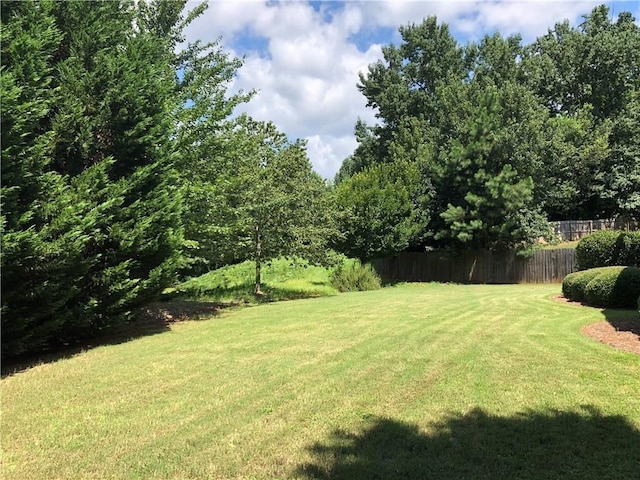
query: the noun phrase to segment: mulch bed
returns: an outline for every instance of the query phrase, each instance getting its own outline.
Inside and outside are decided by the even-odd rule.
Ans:
[[[621,320],[603,321],[588,325],[581,329],[581,333],[589,337],[618,349],[640,355],[640,321],[637,319],[619,319]],[[560,302],[580,306],[582,303],[570,301],[560,294],[553,299]]]

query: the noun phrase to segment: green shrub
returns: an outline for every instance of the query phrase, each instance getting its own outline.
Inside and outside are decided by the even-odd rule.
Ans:
[[[611,266],[633,266],[640,267],[640,232],[612,231],[599,231],[582,238],[576,247],[576,257],[579,270],[583,270],[600,267]]]
[[[351,260],[343,263],[334,269],[331,275],[331,283],[339,292],[362,291],[381,289],[381,279],[371,265],[367,264],[363,264],[358,260]]]
[[[625,308],[632,309],[636,307],[638,295],[640,294],[640,268],[618,266],[620,267],[609,267],[604,269],[587,284],[584,291],[584,299],[587,304],[595,306],[610,308]]]
[[[618,256],[618,262],[620,265],[640,268],[640,231],[634,231],[632,232],[622,232],[618,238],[617,242]]]
[[[609,266],[613,265],[613,253],[618,233],[614,231],[598,231],[581,239],[576,247],[576,259],[579,270],[585,270],[600,267]]]
[[[563,295],[570,300],[582,302],[585,298],[585,289],[588,283],[602,272],[604,268],[596,268],[575,272],[567,275],[563,280],[562,289]]]

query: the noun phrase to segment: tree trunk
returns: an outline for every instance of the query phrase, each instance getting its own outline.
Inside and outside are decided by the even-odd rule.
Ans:
[[[255,227],[255,286],[254,293],[257,295],[262,295],[261,286],[261,239],[260,230],[258,224]]]

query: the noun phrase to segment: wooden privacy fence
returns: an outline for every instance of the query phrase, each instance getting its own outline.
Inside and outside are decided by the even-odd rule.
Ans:
[[[519,256],[514,252],[468,251],[451,256],[438,251],[421,253],[417,252],[403,252],[394,256],[375,260],[371,263],[382,278],[388,281],[417,281],[426,282],[433,281],[442,282],[496,284],[529,283],[550,283],[561,282],[566,275],[576,270],[575,249],[570,249],[536,250],[532,256],[527,258]]]
[[[555,232],[563,241],[571,241],[578,240],[589,234],[599,230],[634,230],[640,227],[637,222],[621,217],[614,219],[588,220],[572,220],[549,222]]]

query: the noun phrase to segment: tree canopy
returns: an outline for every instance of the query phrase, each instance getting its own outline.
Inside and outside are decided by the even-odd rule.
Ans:
[[[458,45],[447,26],[433,17],[400,28],[401,44],[383,47],[383,59],[369,66],[357,85],[380,121],[371,127],[359,119],[354,130],[359,147],[343,164],[332,187],[313,172],[304,141],[291,139],[272,124],[233,114],[235,107],[252,99],[253,91],[230,93],[230,85],[243,61],[224,52],[220,41],[184,43],[183,29],[206,9],[204,4],[185,11],[186,1],[143,0],[85,1],[2,1],[1,16],[1,112],[2,356],[14,356],[64,346],[134,319],[139,308],[181,277],[252,258],[256,265],[256,294],[261,290],[261,264],[279,256],[302,256],[314,263],[328,263],[333,249],[362,260],[425,247],[468,248],[526,248],[547,232],[548,220],[640,215],[640,29],[628,12],[612,19],[606,6],[596,7],[577,28],[563,21],[527,46],[519,36],[488,35],[478,42]]]
[[[158,294],[173,277],[181,259],[180,198],[173,193],[171,155],[172,113],[177,107],[172,93],[175,73],[170,67],[173,45],[144,23],[150,12],[131,2],[42,2],[4,2],[2,7],[3,151],[2,171],[3,269],[2,328],[3,355],[13,355],[95,333],[116,323],[130,319],[136,306]],[[176,15],[158,19],[160,25],[176,21]]]
[[[356,210],[366,195],[376,198],[369,203],[387,205],[386,218],[420,218],[420,232],[414,232],[409,242],[396,243],[396,251],[406,248],[442,247],[463,248],[526,248],[548,232],[547,220],[609,218],[620,215],[638,217],[640,211],[638,173],[640,153],[636,142],[640,129],[637,117],[640,83],[640,29],[631,14],[624,12],[612,20],[607,6],[600,6],[584,17],[584,22],[575,28],[563,21],[527,46],[518,34],[506,38],[497,33],[463,45],[458,44],[445,24],[431,16],[420,23],[400,27],[401,42],[383,47],[383,59],[373,64],[360,77],[358,87],[379,120],[372,127],[359,120],[356,126],[357,150],[344,161],[336,180],[345,210]],[[409,215],[402,191],[383,193],[375,183],[363,190],[361,178],[390,164],[412,165],[419,173],[405,189],[420,193],[422,201],[413,204]],[[349,241],[353,246],[380,235],[374,220]],[[365,256],[370,257],[382,252],[372,249]]]
[[[291,142],[271,124],[231,118],[234,107],[250,99],[253,92],[231,94],[226,90],[242,62],[223,53],[219,42],[186,44],[179,48],[184,28],[207,7],[203,4],[184,14],[186,1],[7,1],[2,4],[2,303],[2,356],[13,356],[69,344],[133,319],[140,306],[156,297],[180,275],[250,258],[258,262],[279,255],[303,254],[311,260],[320,261],[331,230],[330,197],[326,184],[312,171],[303,142]]]

